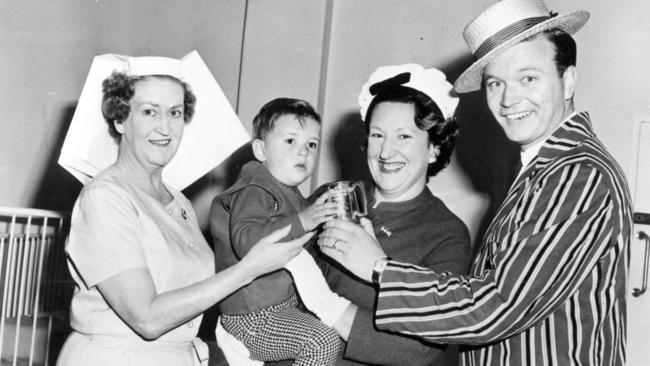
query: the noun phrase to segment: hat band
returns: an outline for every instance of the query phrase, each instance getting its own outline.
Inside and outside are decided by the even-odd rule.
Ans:
[[[478,60],[502,43],[528,29],[542,22],[551,18],[550,16],[541,16],[539,17],[535,17],[523,19],[512,24],[496,33],[484,41],[477,49],[474,53],[475,58]]]
[[[376,83],[370,86],[369,91],[372,96],[376,96],[378,94],[386,91],[392,89],[390,88],[401,86],[409,82],[411,77],[411,72],[405,72],[400,74],[399,74],[392,77]]]

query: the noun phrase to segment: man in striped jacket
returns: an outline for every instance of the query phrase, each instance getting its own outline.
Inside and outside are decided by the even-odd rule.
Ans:
[[[625,179],[617,164],[594,134],[588,114],[574,112],[573,97],[577,76],[575,65],[576,44],[570,35],[586,24],[589,14],[581,10],[560,16],[547,10],[541,0],[503,0],[488,8],[465,28],[464,37],[477,60],[455,82],[455,91],[462,93],[484,88],[489,108],[509,139],[521,145],[522,169],[486,233],[468,277],[438,273],[387,258],[368,233],[344,222],[329,222],[320,240],[322,250],[359,276],[376,284],[378,293],[375,321],[378,328],[435,342],[464,344],[463,365],[623,365],[625,361],[626,307],[625,298],[631,230],[631,206]]]

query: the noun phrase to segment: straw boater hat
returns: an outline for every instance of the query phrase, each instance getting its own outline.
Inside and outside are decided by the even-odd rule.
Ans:
[[[464,93],[479,90],[481,87],[484,67],[504,50],[529,37],[552,28],[559,28],[570,34],[576,33],[589,19],[589,13],[581,10],[562,15],[550,12],[541,0],[502,0],[489,7],[466,26],[463,32],[463,36],[469,48],[476,60],[454,83],[455,92]]]

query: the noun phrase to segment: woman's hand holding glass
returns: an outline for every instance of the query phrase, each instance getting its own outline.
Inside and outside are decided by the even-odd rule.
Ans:
[[[375,237],[370,219],[361,218],[360,225],[345,220],[335,219],[328,221],[324,226],[324,231],[319,235],[318,244],[321,251],[338,262],[357,276],[366,281],[371,282],[373,268],[376,260],[387,256]]]

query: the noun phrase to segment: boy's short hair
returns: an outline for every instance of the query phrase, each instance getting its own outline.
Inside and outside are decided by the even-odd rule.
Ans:
[[[260,110],[253,120],[253,138],[262,140],[272,131],[278,118],[284,115],[294,115],[302,125],[306,118],[311,118],[320,124],[322,120],[320,116],[309,103],[303,100],[291,98],[276,98],[265,104]]]

